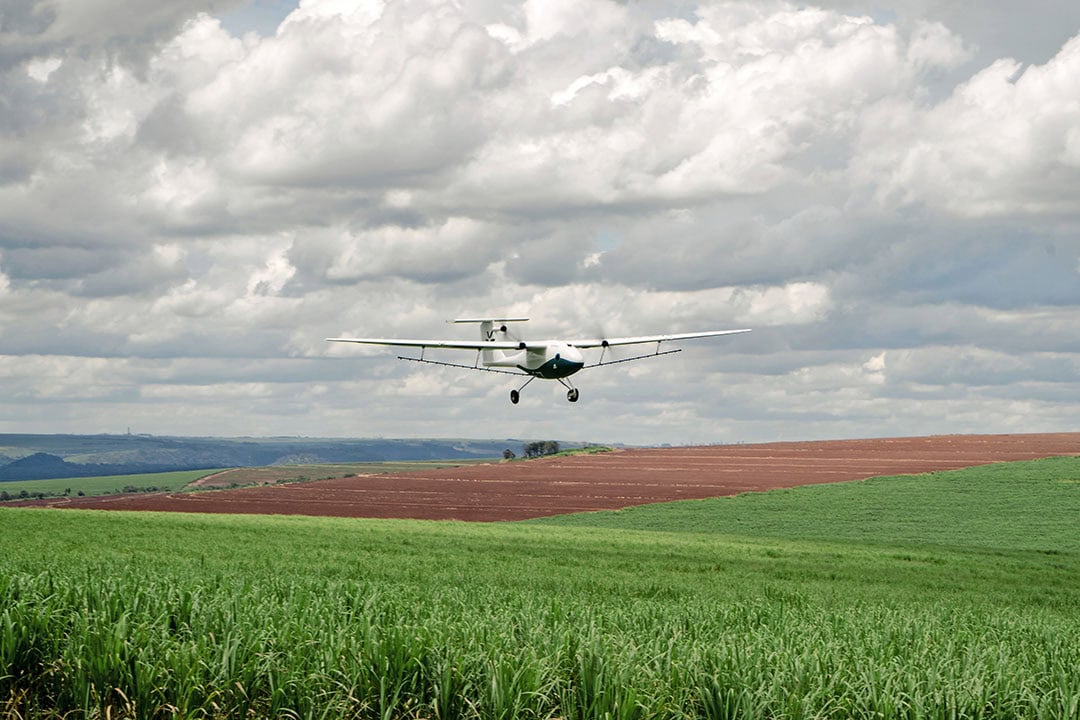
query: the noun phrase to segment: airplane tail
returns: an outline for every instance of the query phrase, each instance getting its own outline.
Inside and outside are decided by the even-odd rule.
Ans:
[[[529,318],[522,317],[510,318],[496,318],[460,318],[449,321],[455,323],[474,323],[480,325],[481,340],[488,342],[503,341],[513,341],[520,339],[511,336],[507,323],[516,322],[526,322]],[[485,365],[516,364],[508,360],[517,355],[517,351],[512,352],[504,350],[482,350],[482,359]]]

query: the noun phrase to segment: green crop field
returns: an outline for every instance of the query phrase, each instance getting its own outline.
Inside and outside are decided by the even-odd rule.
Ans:
[[[878,478],[862,481],[809,486],[729,497],[638,506],[617,511],[586,513],[534,520],[529,522],[569,526],[735,534],[763,537],[920,545],[949,545],[1003,549],[1080,552],[1080,457],[1063,457],[1024,462],[994,464],[965,470]]]
[[[585,516],[528,523],[489,524],[11,509],[0,508],[0,713],[19,718],[179,717],[430,718],[1080,718],[1080,553],[1076,538],[1080,461],[1067,459],[871,481]]]
[[[0,492],[6,492],[13,498],[18,498],[23,491],[30,496],[41,494],[48,496],[68,495],[77,495],[80,491],[85,495],[97,495],[121,492],[128,487],[144,490],[154,488],[164,491],[176,491],[193,481],[214,473],[219,470],[207,469],[142,474],[48,479],[41,480],[0,482]]]

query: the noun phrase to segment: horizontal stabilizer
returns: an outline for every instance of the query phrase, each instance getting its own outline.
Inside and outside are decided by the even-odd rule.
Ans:
[[[529,318],[520,317],[512,318],[485,317],[483,318],[460,318],[447,321],[449,323],[480,323],[489,322],[494,323],[517,322],[525,322],[529,320]]]
[[[432,348],[468,350],[521,350],[527,347],[525,343],[518,341],[506,342],[484,341],[452,341],[420,339],[363,338],[362,338],[325,338],[330,342],[338,342],[403,347]]]

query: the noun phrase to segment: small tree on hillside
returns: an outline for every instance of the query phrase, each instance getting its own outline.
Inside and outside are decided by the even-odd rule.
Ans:
[[[558,453],[560,448],[558,441],[539,441],[526,444],[523,448],[525,458],[533,458]]]

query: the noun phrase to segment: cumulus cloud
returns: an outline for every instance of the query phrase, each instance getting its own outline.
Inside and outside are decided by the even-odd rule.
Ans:
[[[577,434],[583,439],[666,442],[904,432],[1015,429],[1019,413],[1043,413],[1047,429],[1073,416],[1047,398],[1075,384],[1080,144],[1080,36],[1047,42],[1061,27],[1006,42],[963,17],[914,0],[899,0],[881,16],[864,16],[845,3],[617,3],[304,0],[269,27],[239,28],[238,2],[148,3],[136,14],[117,1],[17,0],[0,11],[0,335],[10,372],[0,379],[20,408],[8,411],[6,429],[99,430],[135,418],[157,432],[190,432],[212,414],[210,432],[231,432],[236,413],[249,413],[244,431],[298,434]],[[532,315],[531,336],[591,336],[753,326],[755,332],[644,365],[581,376],[586,401],[571,411],[548,400],[514,416],[493,378],[397,363],[375,351],[326,346],[322,338],[342,334],[448,336],[447,318],[487,313]]]
[[[1072,38],[1046,65],[1024,67],[1013,59],[1000,59],[962,84],[944,102],[927,109],[903,100],[882,107],[872,123],[867,123],[862,141],[865,151],[860,159],[866,175],[877,180],[876,199],[888,205],[908,205],[916,203],[967,216],[1005,216],[1013,214],[1074,214],[1077,209],[1074,189],[1080,185],[1080,157],[1077,153],[1077,128],[1080,124],[1080,36]]]

